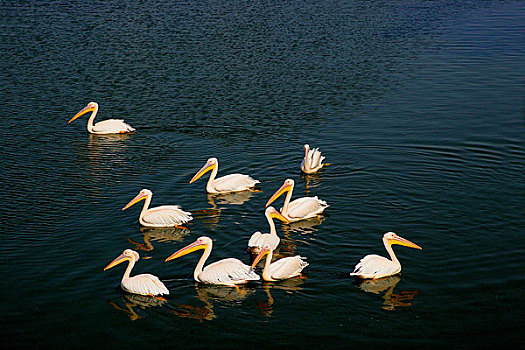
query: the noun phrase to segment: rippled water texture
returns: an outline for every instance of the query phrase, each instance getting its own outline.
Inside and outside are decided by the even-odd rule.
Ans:
[[[524,101],[525,91],[525,14],[523,1],[420,2],[416,1],[206,1],[202,2],[154,1],[4,1],[0,3],[0,98],[1,202],[2,344],[10,348],[200,348],[204,347],[381,348],[480,348],[522,344],[524,319],[525,189]],[[305,255],[309,263],[303,278],[272,284],[257,283],[238,289],[198,285],[191,280],[199,252],[167,263],[163,259],[204,234],[215,240],[210,262],[231,256],[250,262],[246,249],[249,236],[256,231],[268,232],[263,205],[287,177],[295,180],[294,197],[317,195],[331,205],[321,219],[276,227],[282,241],[277,256]],[[395,245],[404,272],[391,278],[359,284],[348,274],[364,254],[386,254],[380,236],[391,230],[423,247],[422,251]],[[126,248],[136,249],[142,257],[133,272],[159,275],[172,293],[164,300],[125,294],[118,288],[124,265],[104,272],[103,268]],[[194,219],[185,229],[149,229],[138,227],[139,205],[120,211],[143,187],[153,190],[153,205],[176,204],[193,213]],[[206,177],[190,185],[189,180],[212,155],[220,160],[219,174],[246,173],[261,181],[257,192],[215,197],[205,195]],[[101,105],[97,119],[122,118],[138,130],[132,135],[97,136],[86,133],[87,116],[67,125],[67,121],[91,100]],[[330,164],[317,175],[305,176],[299,172],[304,143],[320,148]]]

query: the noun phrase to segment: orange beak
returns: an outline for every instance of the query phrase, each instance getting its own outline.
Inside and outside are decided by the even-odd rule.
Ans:
[[[129,202],[122,210],[123,211],[135,204],[141,200],[145,199],[148,196],[142,193],[139,193],[136,197]]]
[[[189,184],[193,183],[195,181],[205,174],[207,172],[215,168],[216,164],[208,164],[208,163],[204,165],[190,181]]]
[[[422,248],[416,244],[408,240],[396,235],[397,236],[391,239],[391,244],[396,244],[409,247],[418,249],[422,250]]]
[[[96,109],[94,108],[96,107],[88,105],[74,116],[74,117],[70,119],[68,123],[70,123],[81,116],[87,113],[92,112]]]
[[[267,207],[281,195],[286,192],[291,190],[291,186],[286,183],[284,183],[271,197],[266,204],[265,207]]]
[[[167,258],[166,257],[165,262],[172,260],[190,253],[200,249],[206,249],[207,246],[200,243],[195,242],[179,250],[171,255]]]
[[[114,260],[104,268],[104,272],[105,271],[125,261],[129,260],[129,257],[123,254],[122,254]]]
[[[264,247],[263,247],[259,254],[256,257],[253,262],[251,266],[251,270],[250,270],[251,272],[258,263],[265,255],[269,254],[270,250],[268,248]]]

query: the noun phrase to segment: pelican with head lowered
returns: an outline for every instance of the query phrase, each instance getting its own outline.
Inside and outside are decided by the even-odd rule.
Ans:
[[[305,155],[301,164],[301,171],[307,174],[315,173],[322,168],[325,164],[321,162],[326,158],[323,156],[321,156],[321,153],[318,148],[310,149],[310,146],[308,144],[304,144]]]
[[[136,263],[140,258],[139,254],[135,251],[127,248],[123,253],[104,268],[105,271],[125,261],[128,261],[128,266],[121,281],[121,288],[126,291],[135,294],[156,296],[155,295],[169,294],[169,290],[165,286],[156,276],[149,274],[142,274],[130,277],[130,273]]]
[[[355,266],[354,271],[349,275],[359,277],[363,279],[376,279],[397,274],[401,271],[401,265],[393,251],[391,245],[396,244],[418,249],[422,249],[421,247],[414,243],[399,236],[393,232],[386,232],[384,235],[382,240],[391,260],[381,256],[373,254],[368,255],[362,258],[359,263]]]
[[[277,234],[275,224],[272,218],[276,218],[286,223],[290,222],[280,213],[274,207],[271,206],[265,209],[265,216],[267,220],[270,227],[270,233],[266,233],[264,234],[258,231],[253,234],[250,239],[248,243],[248,248],[252,254],[258,254],[263,246],[268,243],[272,250],[275,250],[279,244],[280,240]]]
[[[329,205],[324,201],[315,196],[316,197],[302,197],[290,202],[294,186],[294,180],[288,178],[281,187],[271,197],[266,204],[266,208],[268,206],[280,196],[284,193],[287,192],[283,206],[280,212],[289,222],[294,222],[314,217],[323,212]]]
[[[97,114],[99,106],[96,102],[90,102],[87,106],[70,119],[68,123],[70,123],[81,116],[87,113],[92,112],[92,113],[88,121],[87,128],[88,132],[94,134],[110,134],[129,133],[135,131],[135,129],[126,123],[125,124],[124,120],[111,119],[99,122],[94,125],[93,126],[93,122]]]
[[[212,172],[207,183],[206,191],[213,194],[235,192],[249,190],[253,188],[259,181],[252,178],[248,175],[240,174],[237,173],[228,175],[215,179],[218,171],[218,162],[217,158],[209,158],[206,163],[195,175],[189,182],[191,184],[202,176],[207,172],[211,170]]]
[[[139,221],[141,225],[149,227],[182,227],[182,225],[193,219],[190,212],[183,211],[179,206],[170,205],[157,207],[149,209],[152,197],[152,192],[147,189],[142,189],[136,197],[129,202],[122,210],[126,209],[140,201],[145,200],[144,205],[139,217]]]
[[[239,260],[234,258],[223,259],[204,267],[204,264],[211,253],[212,247],[212,239],[206,236],[202,236],[193,243],[181,249],[165,259],[166,262],[180,257],[203,248],[204,251],[194,271],[194,280],[198,282],[212,284],[228,286],[233,286],[246,283],[250,281],[260,280],[260,276],[251,271],[250,266],[243,263]]]
[[[262,258],[266,255],[266,261],[264,267],[262,276],[264,281],[276,281],[299,276],[304,268],[309,265],[306,261],[302,260],[306,258],[299,256],[287,257],[279,259],[272,263],[271,262],[273,255],[273,251],[270,245],[264,245],[262,249],[253,262],[251,268],[253,269]]]

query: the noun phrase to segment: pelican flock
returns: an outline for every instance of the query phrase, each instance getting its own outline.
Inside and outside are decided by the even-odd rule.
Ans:
[[[223,259],[215,262],[205,267],[204,264],[211,253],[213,244],[211,238],[206,236],[202,236],[193,243],[177,251],[165,259],[166,262],[180,257],[200,249],[205,249],[194,271],[194,280],[198,282],[229,286],[233,286],[246,283],[250,281],[257,281],[261,277],[252,271],[250,266],[243,263],[239,260],[234,258]]]
[[[169,294],[169,290],[165,286],[158,277],[150,274],[142,274],[130,277],[130,274],[135,264],[140,258],[139,254],[137,252],[127,248],[124,252],[104,268],[105,271],[125,261],[128,261],[128,265],[121,281],[121,288],[130,293],[153,296],[158,295]]]
[[[240,174],[237,173],[228,175],[215,179],[218,172],[218,162],[217,158],[209,158],[206,163],[195,175],[189,182],[191,184],[202,176],[207,172],[211,170],[212,172],[207,183],[206,190],[209,193],[216,194],[243,191],[252,189],[256,184],[260,183],[259,181],[254,179],[248,175]]]
[[[324,201],[315,196],[316,197],[302,197],[290,202],[295,184],[294,180],[290,179],[286,179],[283,184],[271,197],[266,204],[266,208],[274,201],[284,193],[287,192],[283,206],[280,212],[289,222],[294,222],[314,217],[322,213],[329,205]]]
[[[193,277],[195,281],[206,284],[233,287],[242,284],[260,280],[261,276],[255,273],[254,269],[258,262],[266,257],[262,275],[263,281],[277,281],[301,275],[302,270],[309,265],[300,255],[285,257],[273,262],[273,252],[278,246],[280,242],[273,219],[277,219],[286,224],[315,217],[323,213],[330,205],[317,197],[303,197],[290,201],[295,184],[294,179],[286,179],[283,184],[267,201],[265,213],[270,229],[270,233],[255,232],[248,241],[248,250],[256,256],[251,265],[244,264],[241,260],[234,258],[223,259],[204,266],[212,250],[213,242],[210,237],[202,236],[192,243],[170,255],[165,262],[181,257],[197,250],[204,250],[194,270]],[[362,258],[349,275],[364,279],[379,279],[398,274],[401,270],[401,266],[391,246],[396,244],[418,249],[423,249],[416,244],[403,238],[392,232],[386,232],[383,237],[383,243],[391,259],[372,254]],[[139,219],[140,225],[148,227],[180,227],[192,219],[191,213],[183,210],[178,206],[164,206],[149,208],[152,197],[152,191],[144,189],[121,210],[125,210],[140,201],[145,200]],[[150,274],[143,274],[131,277],[130,273],[135,263],[140,258],[138,253],[128,248],[123,253],[104,268],[105,271],[127,260],[128,264],[121,282],[122,289],[130,293],[145,295],[156,295],[169,294],[168,288],[155,276]],[[190,180],[190,184],[211,171],[206,187],[208,194],[225,194],[252,190],[260,182],[247,175],[236,173],[217,178],[218,168],[218,158],[209,158],[206,163]],[[88,132],[96,134],[127,133],[136,130],[121,120],[110,119],[93,125],[93,121],[98,111],[98,103],[91,102],[68,122],[71,122],[87,113],[92,112],[87,125]],[[317,148],[312,149],[305,143],[303,157],[300,168],[302,173],[310,174],[315,173],[328,164],[323,163],[325,158]],[[283,207],[279,211],[269,205],[286,192]]]
[[[70,119],[68,123],[70,123],[81,116],[90,112],[92,113],[88,121],[87,128],[88,132],[94,134],[110,134],[129,133],[137,130],[126,123],[123,120],[111,119],[99,122],[93,125],[93,122],[98,112],[99,107],[96,102],[90,102],[86,107],[77,113],[74,117]]]
[[[192,218],[191,213],[184,211],[178,206],[169,205],[152,208],[149,208],[152,197],[152,191],[143,188],[136,197],[131,200],[122,210],[123,211],[140,201],[145,200],[144,205],[139,217],[139,221],[141,225],[149,227],[177,227],[181,228],[183,224],[189,222]]]

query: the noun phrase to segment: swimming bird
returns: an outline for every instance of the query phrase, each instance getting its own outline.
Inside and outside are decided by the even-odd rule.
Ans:
[[[272,218],[276,218],[286,223],[290,222],[280,213],[273,207],[271,206],[265,209],[265,216],[267,220],[270,227],[270,233],[266,233],[264,234],[258,231],[253,234],[250,239],[248,243],[248,248],[252,254],[258,254],[263,246],[263,245],[268,244],[274,251],[279,244],[280,240],[277,234],[275,224]]]
[[[401,265],[393,251],[391,245],[396,244],[418,249],[422,249],[421,247],[399,236],[393,232],[388,232],[383,235],[382,241],[385,247],[390,256],[391,260],[381,256],[373,254],[363,257],[355,267],[354,271],[349,275],[359,277],[363,279],[367,279],[371,278],[376,279],[397,274],[401,271]]]
[[[137,196],[128,203],[122,210],[125,210],[140,201],[145,199],[144,205],[139,217],[139,221],[141,225],[149,227],[176,227],[183,228],[182,225],[193,219],[190,212],[183,211],[180,206],[172,205],[161,206],[148,209],[152,198],[152,191],[146,189],[142,189]]]
[[[294,180],[290,179],[286,179],[281,187],[271,197],[266,204],[266,208],[281,195],[285,192],[287,192],[283,206],[280,211],[283,216],[291,222],[297,221],[314,217],[317,215],[322,213],[329,205],[324,201],[319,199],[317,196],[313,197],[302,197],[290,202],[294,186]]]
[[[234,286],[252,281],[260,280],[260,276],[251,271],[250,266],[243,263],[239,260],[234,258],[223,259],[213,263],[203,268],[205,262],[211,253],[213,244],[211,238],[204,236],[198,238],[195,242],[181,249],[165,259],[166,262],[180,257],[200,249],[205,249],[194,271],[194,280],[198,282],[228,286]]]
[[[169,290],[165,286],[156,276],[149,274],[142,274],[130,277],[130,273],[136,263],[140,258],[139,254],[135,251],[127,248],[123,253],[104,268],[105,271],[125,261],[128,261],[128,265],[121,281],[121,288],[128,292],[143,295],[152,295],[152,296],[165,294],[169,294]]]
[[[92,113],[88,121],[87,128],[88,132],[94,134],[109,134],[128,133],[137,130],[126,123],[125,124],[124,120],[111,119],[99,122],[94,125],[93,126],[93,122],[97,114],[99,106],[96,102],[90,102],[87,106],[75,115],[68,123],[70,123],[81,116],[87,113],[92,112]]]
[[[321,156],[321,153],[317,147],[311,150],[309,144],[304,144],[305,155],[301,164],[301,171],[308,174],[314,173],[321,169],[325,165],[321,162],[326,158],[323,156]]]
[[[206,190],[209,193],[225,193],[249,190],[253,188],[259,181],[252,178],[248,175],[240,174],[237,173],[228,175],[215,179],[218,171],[218,162],[217,158],[209,158],[206,163],[189,182],[190,184],[199,179],[202,175],[211,170],[213,170],[207,183]]]
[[[259,253],[252,263],[251,268],[253,269],[262,258],[267,255],[262,276],[263,280],[268,281],[276,281],[299,276],[304,268],[309,265],[304,259],[304,257],[298,256],[288,257],[282,258],[271,263],[273,255],[273,251],[270,245],[264,245]]]

